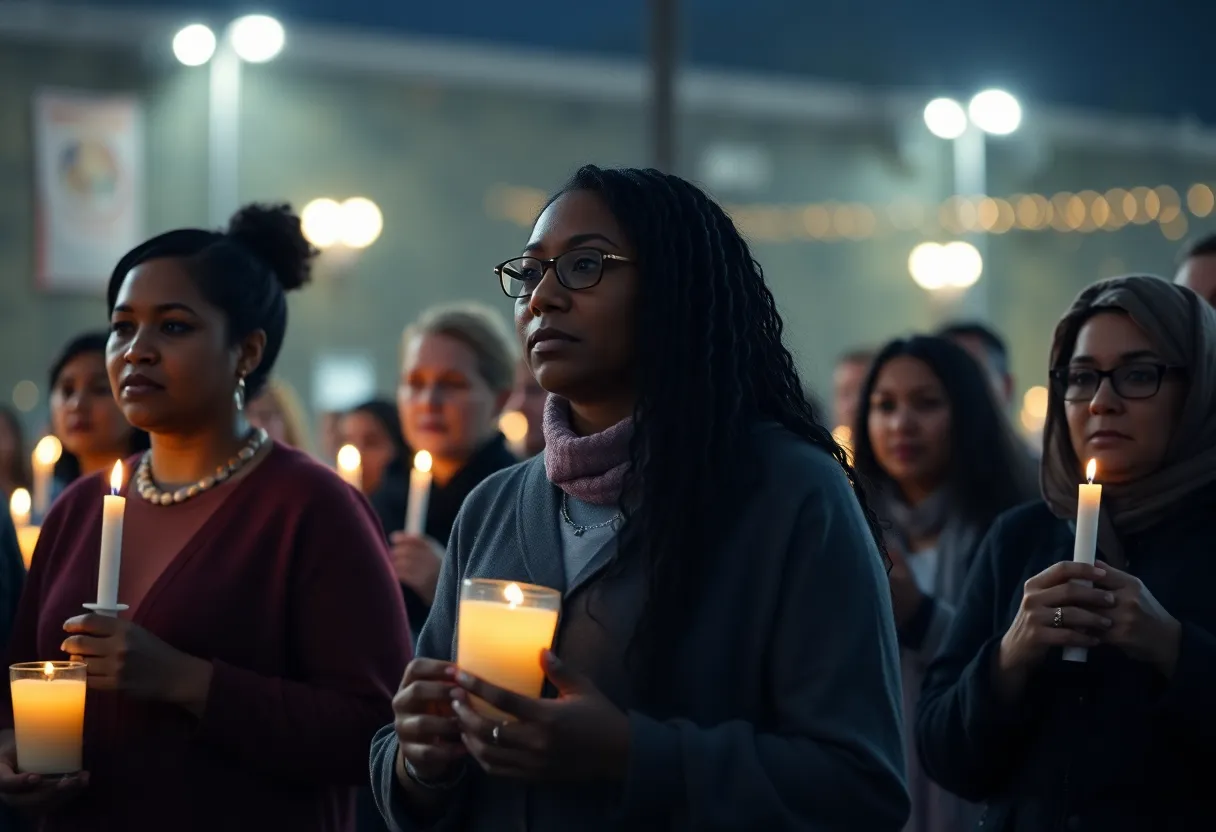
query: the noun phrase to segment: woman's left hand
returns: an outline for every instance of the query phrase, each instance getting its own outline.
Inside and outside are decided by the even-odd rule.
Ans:
[[[199,665],[211,666],[201,660],[178,651],[144,629],[127,620],[90,613],[68,619],[63,626],[69,635],[60,648],[74,659],[87,663],[87,682],[89,687],[104,690],[122,690],[140,698],[175,702],[198,675]]]
[[[629,750],[629,718],[594,687],[588,679],[570,670],[548,649],[540,657],[543,669],[560,693],[557,699],[534,699],[506,691],[462,671],[457,674],[458,687],[453,690],[453,707],[461,728],[462,739],[474,759],[489,775],[537,781],[624,780]],[[468,696],[473,695],[519,720],[503,723],[476,712]]]
[[[925,596],[919,587],[903,552],[898,545],[888,545],[888,555],[892,563],[888,576],[896,625],[902,628],[914,617],[920,606],[925,600]]]
[[[1112,621],[1112,627],[1096,634],[1102,642],[1116,646],[1131,658],[1154,665],[1167,677],[1172,676],[1178,657],[1181,629],[1181,624],[1163,608],[1139,578],[1116,569],[1106,563],[1098,562],[1097,566],[1106,570],[1106,575],[1095,582],[1095,586],[1112,591],[1115,597],[1115,606],[1102,612]]]

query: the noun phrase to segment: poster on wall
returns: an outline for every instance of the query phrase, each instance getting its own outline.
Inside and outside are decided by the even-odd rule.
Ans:
[[[103,293],[110,271],[120,257],[143,239],[143,114],[139,101],[131,96],[48,90],[37,93],[34,100],[37,285],[46,291]]]

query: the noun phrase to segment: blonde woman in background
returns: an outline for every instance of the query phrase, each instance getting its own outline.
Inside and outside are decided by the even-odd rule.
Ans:
[[[272,440],[296,449],[311,453],[312,445],[306,412],[297,393],[287,382],[276,378],[269,381],[264,391],[247,405],[245,413],[250,424],[266,431]]]
[[[517,462],[496,425],[514,385],[519,346],[504,317],[483,305],[465,303],[428,309],[404,332],[402,344],[402,370],[396,399],[407,446],[414,452],[426,450],[433,456],[433,480],[422,535],[402,532],[408,504],[408,470],[413,458],[403,459],[386,471],[382,487],[370,497],[390,539],[395,570],[403,588],[412,631],[417,636],[430,609],[445,548],[457,514],[467,495],[488,476]]]

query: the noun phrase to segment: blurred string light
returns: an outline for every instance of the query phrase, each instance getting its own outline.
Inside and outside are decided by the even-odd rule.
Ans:
[[[1036,434],[1042,430],[1045,424],[1048,408],[1048,391],[1046,387],[1040,386],[1034,386],[1025,391],[1020,416],[1020,421],[1027,434]]]
[[[746,236],[761,242],[817,241],[822,242],[858,241],[888,234],[920,233],[924,235],[981,233],[1004,234],[1013,231],[1055,231],[1066,234],[1120,231],[1130,225],[1146,226],[1155,223],[1168,240],[1180,239],[1189,227],[1188,214],[1202,219],[1216,213],[1216,194],[1208,183],[1191,184],[1183,196],[1170,185],[1111,188],[1102,193],[1095,190],[1061,191],[1052,195],[1020,193],[1001,198],[987,195],[953,196],[936,205],[901,196],[881,207],[859,203],[826,202],[789,205],[756,204],[724,206]],[[488,216],[530,228],[544,201],[545,192],[532,188],[497,186],[488,192],[484,203]]]
[[[338,245],[356,249],[367,248],[378,239],[383,229],[383,216],[378,206],[368,198],[354,197],[339,203],[334,199],[320,198],[309,202],[301,213],[301,224],[304,235],[317,249],[325,249]]]

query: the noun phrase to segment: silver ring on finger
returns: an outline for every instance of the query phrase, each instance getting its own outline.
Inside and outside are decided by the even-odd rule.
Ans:
[[[500,740],[501,724],[496,724],[493,728],[491,734],[491,738],[494,745],[500,745]]]
[[[1050,625],[1054,628],[1060,628],[1063,624],[1063,611],[1061,607],[1057,607],[1055,611]]]

